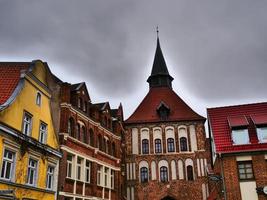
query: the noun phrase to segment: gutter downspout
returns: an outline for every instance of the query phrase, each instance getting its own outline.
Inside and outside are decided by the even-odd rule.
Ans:
[[[223,186],[224,198],[224,200],[227,200],[226,190],[225,181],[224,173],[223,158],[222,156],[219,152],[219,156],[221,159],[221,164],[220,162],[221,169],[221,173]]]

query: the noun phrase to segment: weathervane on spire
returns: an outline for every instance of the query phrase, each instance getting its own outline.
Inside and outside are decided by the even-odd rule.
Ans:
[[[156,29],[157,35],[157,39],[159,36],[159,30],[157,25]]]

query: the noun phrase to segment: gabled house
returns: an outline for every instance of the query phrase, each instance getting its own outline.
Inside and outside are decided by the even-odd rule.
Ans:
[[[210,199],[245,200],[262,200],[267,198],[267,191],[264,192],[263,188],[267,189],[267,102],[259,103],[221,107],[211,108],[207,108],[209,130],[209,134],[211,139],[211,149],[213,168],[213,172],[210,173],[212,189]]]

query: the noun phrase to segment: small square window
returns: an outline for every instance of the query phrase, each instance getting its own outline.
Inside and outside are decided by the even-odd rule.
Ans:
[[[248,129],[233,129],[232,132],[232,137],[233,143],[237,145],[242,144],[249,144],[249,140],[250,142],[249,138]]]
[[[249,180],[254,179],[254,177],[252,163],[251,161],[241,161],[237,163],[238,165],[238,169],[239,179],[242,180]]]

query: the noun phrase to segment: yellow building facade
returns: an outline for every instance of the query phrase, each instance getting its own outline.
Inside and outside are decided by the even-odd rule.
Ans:
[[[3,88],[0,92],[0,198],[30,200],[53,200],[57,198],[58,167],[61,156],[57,135],[54,124],[52,109],[52,94],[47,81],[52,75],[46,63],[39,60],[27,63],[0,63],[0,79],[1,77],[0,89]]]

